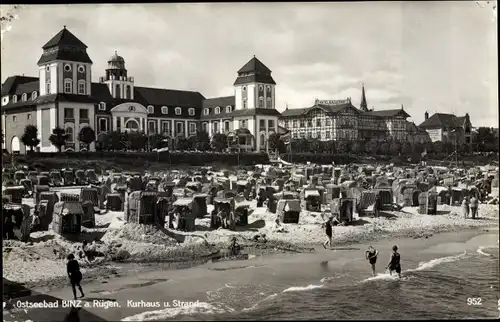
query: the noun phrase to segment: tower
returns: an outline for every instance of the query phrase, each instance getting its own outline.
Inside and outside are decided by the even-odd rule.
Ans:
[[[127,77],[127,71],[123,57],[119,56],[115,50],[115,54],[109,58],[108,63],[108,67],[106,70],[106,76],[100,78],[100,82],[107,84],[110,92],[114,98],[121,99],[134,99],[134,77]]]
[[[261,61],[254,56],[251,60],[244,65],[238,72],[238,77],[234,83],[235,93],[235,110],[253,109],[257,108],[266,109],[275,109],[275,88],[276,84],[271,75],[271,70],[264,65]]]
[[[82,95],[91,95],[91,68],[92,62],[87,53],[87,46],[75,36],[65,27],[42,47],[44,52],[38,62],[39,70],[39,88],[41,96],[60,93]]]
[[[364,84],[362,84],[362,92],[361,99],[360,108],[362,112],[368,112],[366,97],[365,92]]]

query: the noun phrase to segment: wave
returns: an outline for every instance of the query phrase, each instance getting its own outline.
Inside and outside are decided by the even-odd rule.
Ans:
[[[440,264],[445,263],[453,262],[458,260],[462,258],[466,255],[466,252],[463,252],[462,254],[450,256],[439,258],[434,259],[427,262],[420,262],[417,268],[413,269],[406,270],[405,272],[420,271],[432,268]]]
[[[324,287],[324,285],[315,285],[311,284],[307,286],[296,286],[290,287],[282,291],[283,293],[288,292],[292,292],[305,291],[320,288]]]
[[[278,295],[279,294],[275,293],[273,294],[272,294],[260,301],[259,301],[250,307],[249,308],[245,308],[241,311],[243,312],[246,312],[254,310],[262,303],[266,301],[274,298],[278,296]]]
[[[195,304],[190,306],[184,306],[167,308],[160,310],[148,311],[137,314],[124,318],[120,321],[158,321],[163,320],[181,315],[204,314],[220,314],[228,311],[222,307],[217,305],[204,302],[199,302]]]

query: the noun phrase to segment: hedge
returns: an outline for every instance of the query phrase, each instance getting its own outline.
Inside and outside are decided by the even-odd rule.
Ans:
[[[124,164],[137,164],[143,162],[159,162],[178,165],[182,164],[196,166],[200,166],[215,163],[221,163],[229,165],[243,165],[266,164],[270,162],[267,153],[219,153],[215,152],[211,153],[189,152],[121,152],[62,152],[60,153],[29,153],[26,159],[48,158],[71,159],[102,160],[112,161]]]

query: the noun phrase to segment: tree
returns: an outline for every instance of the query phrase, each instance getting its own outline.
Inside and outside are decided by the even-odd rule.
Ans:
[[[446,153],[449,154],[453,153],[455,151],[455,147],[454,143],[450,142],[449,143],[448,141],[443,143],[443,148]]]
[[[323,151],[323,146],[322,141],[321,141],[318,139],[314,139],[309,142],[309,152],[314,153],[322,153]]]
[[[365,142],[361,141],[357,140],[358,141],[353,142],[351,149],[351,152],[355,154],[360,154],[364,152],[364,147],[363,143]]]
[[[212,143],[211,141],[212,146],[216,151],[220,152],[224,150],[228,147],[228,139],[226,135],[222,133],[216,133],[212,138]]]
[[[444,147],[442,142],[441,141],[437,141],[432,143],[433,150],[436,155],[439,155],[443,153],[444,151]]]
[[[402,154],[405,156],[410,156],[412,154],[413,148],[413,144],[409,142],[405,142],[403,145],[402,150]]]
[[[381,153],[383,155],[389,155],[391,151],[390,150],[390,143],[387,141],[382,141],[381,143],[380,141],[379,153]]]
[[[498,144],[499,146],[498,138],[495,134],[492,128],[484,127],[479,127],[472,137],[472,141],[473,145],[478,151],[483,152],[498,152]]]
[[[87,126],[84,126],[80,131],[78,137],[80,142],[84,142],[85,144],[89,145],[96,140],[96,136],[95,132],[91,127]]]
[[[324,146],[325,152],[327,152],[331,154],[335,154],[336,152],[336,147],[335,142],[334,140],[330,140],[325,142],[324,141]]]
[[[284,145],[281,139],[279,134],[275,133],[273,133],[268,137],[269,150],[276,152],[277,151],[283,150],[282,144],[283,145]]]
[[[203,131],[197,131],[196,136],[196,148],[201,151],[205,151],[210,149],[210,138],[207,132]]]
[[[370,154],[375,155],[379,153],[379,147],[380,149],[379,141],[376,139],[372,139],[368,141],[365,146],[365,151]]]
[[[142,132],[132,131],[128,133],[127,132],[126,138],[127,138],[126,142],[128,142],[128,146],[130,149],[135,151],[140,150],[146,150],[146,149],[148,142],[148,138],[145,133]]]
[[[390,144],[389,150],[391,155],[399,155],[399,154],[401,151],[401,144],[395,140],[392,140]]]
[[[57,127],[52,130],[52,133],[49,138],[49,141],[57,148],[58,152],[61,152],[62,147],[65,146],[66,142],[69,138],[69,136],[64,129]]]
[[[163,141],[164,139],[163,135],[159,134],[153,134],[148,137],[149,147],[152,149],[161,149],[165,145]]]
[[[25,128],[24,133],[21,138],[22,143],[26,146],[30,147],[30,148],[32,152],[37,145],[41,142],[38,138],[38,131],[36,126],[32,125],[27,125]]]

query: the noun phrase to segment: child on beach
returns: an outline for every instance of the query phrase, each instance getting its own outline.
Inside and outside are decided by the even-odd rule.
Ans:
[[[81,297],[84,297],[84,293],[80,283],[82,279],[82,273],[80,272],[80,268],[78,262],[75,258],[73,254],[69,254],[67,258],[68,259],[67,268],[68,278],[69,276],[75,301],[77,299],[76,292],[76,287],[77,285],[81,294]]]
[[[375,270],[375,266],[378,254],[379,254],[379,252],[371,246],[369,246],[365,253],[365,256],[368,261],[369,259],[369,261],[371,265],[372,271],[374,278],[376,275]]]
[[[326,247],[327,243],[330,248],[332,247],[332,217],[330,217],[324,224],[325,228],[325,232],[327,236],[327,240],[323,243],[323,246],[326,250]]]
[[[393,251],[390,258],[389,263],[385,269],[389,269],[389,273],[392,277],[392,272],[395,271],[398,275],[400,279],[401,277],[401,271],[400,258],[400,254],[397,252],[398,248],[395,244],[392,248]]]

